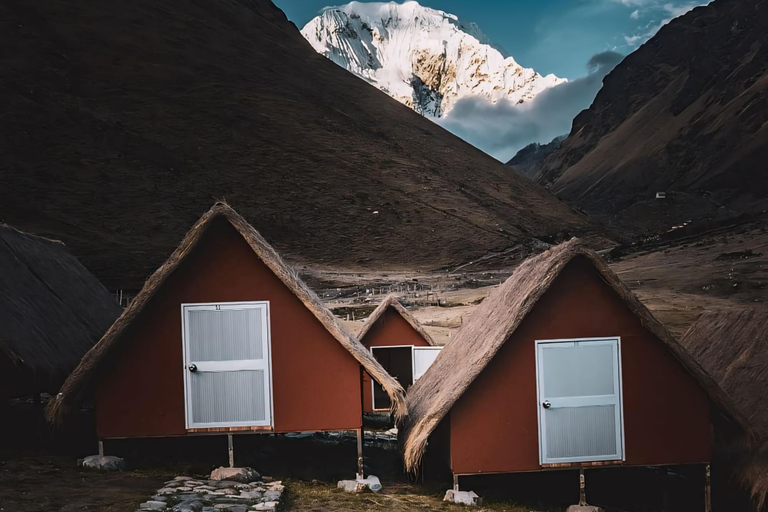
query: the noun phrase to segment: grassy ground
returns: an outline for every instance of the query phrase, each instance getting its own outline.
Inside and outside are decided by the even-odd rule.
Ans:
[[[285,510],[306,512],[345,511],[363,511],[376,510],[392,512],[428,511],[452,511],[467,510],[466,506],[447,503],[442,501],[442,493],[431,492],[431,490],[405,484],[387,484],[380,494],[368,492],[360,494],[346,493],[327,483],[292,481],[287,482],[288,490]],[[511,503],[496,503],[489,505],[471,509],[478,512],[486,511],[526,512],[531,510]]]

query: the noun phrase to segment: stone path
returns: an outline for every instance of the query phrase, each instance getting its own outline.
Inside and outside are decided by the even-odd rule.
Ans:
[[[278,506],[283,492],[285,488],[280,481],[259,481],[245,484],[233,481],[195,479],[183,476],[179,476],[173,480],[166,482],[164,487],[158,490],[152,498],[139,506],[138,511],[201,512],[244,512],[255,511],[274,512]],[[263,480],[270,480],[267,476]]]

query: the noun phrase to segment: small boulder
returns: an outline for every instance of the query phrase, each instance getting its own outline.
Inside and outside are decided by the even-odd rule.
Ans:
[[[124,459],[114,456],[106,456],[92,455],[94,456],[89,456],[83,459],[82,466],[86,468],[99,470],[102,471],[123,471],[127,469],[127,465]]]
[[[251,468],[247,467],[241,468],[219,467],[211,473],[210,479],[218,481],[224,480],[228,480],[240,483],[248,483],[260,480],[261,478],[258,472]]]
[[[445,493],[444,501],[460,504],[475,506],[482,504],[482,499],[477,494],[472,491],[457,491],[450,489]]]
[[[572,505],[567,508],[566,512],[604,512],[602,508],[596,506],[586,505]]]

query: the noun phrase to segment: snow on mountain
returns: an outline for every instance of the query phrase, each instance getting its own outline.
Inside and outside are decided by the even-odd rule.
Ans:
[[[320,14],[305,25],[301,32],[315,50],[423,115],[439,118],[448,113],[459,99],[475,95],[494,103],[505,99],[515,104],[527,102],[544,90],[565,81],[553,75],[543,76],[531,69],[523,68],[511,57],[503,55],[501,49],[493,45],[474,23],[462,23],[455,15],[422,6],[413,0],[401,4],[378,2],[369,3],[353,2],[341,6],[325,8]]]

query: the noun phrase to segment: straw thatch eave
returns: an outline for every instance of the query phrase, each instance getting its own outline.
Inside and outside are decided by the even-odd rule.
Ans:
[[[742,482],[750,489],[758,510],[764,506],[768,492],[768,406],[763,398],[768,385],[768,307],[743,307],[705,311],[692,325],[683,338],[682,343],[726,392],[739,410],[747,417],[756,430],[761,443],[753,447],[748,441],[735,449],[742,463],[737,470]]]
[[[358,334],[358,339],[365,345],[365,336],[371,329],[381,318],[384,313],[390,308],[394,310],[431,346],[438,346],[424,328],[413,316],[399,301],[395,295],[389,294],[369,316],[364,325]]]
[[[401,418],[405,412],[405,392],[401,385],[392,377],[385,370],[328,309],[298,276],[295,272],[251,225],[228,205],[220,202],[216,204],[198,220],[166,262],[149,278],[129,306],[95,346],[83,358],[80,364],[70,376],[55,399],[50,402],[46,409],[49,420],[56,424],[61,423],[68,411],[81,401],[93,385],[99,368],[122,339],[122,335],[148,304],[169,277],[197,245],[206,230],[214,219],[224,218],[236,229],[255,253],[270,269],[311,312],[345,349],[356,359],[373,378],[379,382],[391,398],[393,411],[396,418]]]
[[[404,460],[407,470],[416,471],[424,454],[429,436],[469,386],[493,358],[504,343],[515,331],[568,263],[578,257],[586,258],[638,319],[643,326],[665,344],[671,352],[697,381],[716,405],[745,431],[752,432],[744,416],[734,408],[727,396],[695,360],[635,296],[631,291],[596,253],[582,244],[579,240],[573,239],[523,262],[506,282],[493,291],[481,304],[463,327],[443,350],[421,379],[408,392],[408,414],[402,425],[404,432]]]

